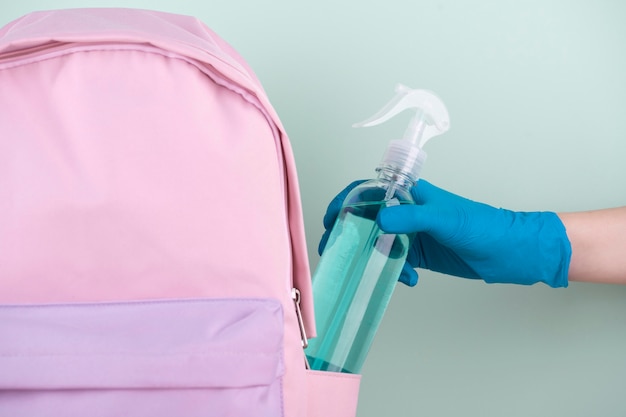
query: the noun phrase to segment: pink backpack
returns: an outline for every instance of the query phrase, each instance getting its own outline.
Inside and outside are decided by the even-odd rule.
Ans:
[[[184,16],[128,9],[75,9],[32,13],[0,29],[0,416],[147,416],[344,417],[355,415],[360,376],[305,370],[301,331],[314,335],[311,289],[296,171],[288,139],[256,76],[236,52],[198,20]]]

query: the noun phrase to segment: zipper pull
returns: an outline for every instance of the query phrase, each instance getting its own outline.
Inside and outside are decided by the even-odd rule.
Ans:
[[[292,288],[291,296],[294,301],[295,308],[298,322],[300,331],[303,350],[308,347],[308,339],[306,333],[306,331],[303,320],[300,306],[301,296],[300,291],[296,288]],[[310,366],[306,357],[306,355],[304,355],[306,369],[310,369]]]

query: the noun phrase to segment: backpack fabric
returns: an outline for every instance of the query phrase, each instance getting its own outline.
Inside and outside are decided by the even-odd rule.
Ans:
[[[306,370],[301,335],[315,336],[312,295],[296,169],[288,138],[259,81],[244,60],[221,38],[195,18],[153,11],[128,9],[71,9],[30,13],[0,29],[0,416],[231,416],[342,417],[355,415],[360,376]]]

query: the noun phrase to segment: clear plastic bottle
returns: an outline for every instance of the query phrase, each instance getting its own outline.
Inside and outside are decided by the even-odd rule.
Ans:
[[[444,105],[434,94],[423,90],[412,90],[399,85],[396,97],[374,117],[354,126],[369,126],[384,122],[394,115],[407,108],[415,109],[416,113],[403,139],[391,142],[381,164],[377,169],[378,178],[363,183],[353,189],[345,199],[313,277],[317,338],[310,340],[306,353],[311,369],[339,372],[360,373],[405,262],[412,236],[383,233],[376,221],[379,211],[384,207],[402,204],[414,204],[410,191],[418,177],[426,156],[421,147],[429,138],[446,131],[449,126],[448,115]]]

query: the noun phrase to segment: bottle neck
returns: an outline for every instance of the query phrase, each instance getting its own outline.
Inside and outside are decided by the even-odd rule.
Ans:
[[[418,180],[409,173],[404,172],[387,165],[382,165],[384,166],[379,166],[376,170],[378,174],[378,179],[389,182],[393,182],[395,186],[404,188],[408,191],[414,184]]]

